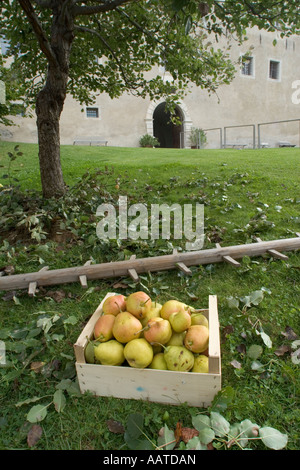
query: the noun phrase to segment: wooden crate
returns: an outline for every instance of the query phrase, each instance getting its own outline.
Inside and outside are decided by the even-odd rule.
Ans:
[[[88,340],[93,338],[93,329],[96,322],[102,313],[102,305],[107,297],[116,294],[108,293],[91,317],[74,345],[74,349],[76,360],[76,368],[80,389],[82,393],[89,391],[98,396],[106,396],[127,399],[147,400],[153,402],[178,405],[186,402],[189,406],[206,407],[210,405],[214,397],[221,388],[221,368],[219,322],[216,296],[209,295],[209,308],[202,311],[209,321],[209,345],[208,349],[209,361],[209,373],[199,373],[144,369],[139,369],[123,366],[109,366],[97,364],[89,364],[85,362],[84,350]]]

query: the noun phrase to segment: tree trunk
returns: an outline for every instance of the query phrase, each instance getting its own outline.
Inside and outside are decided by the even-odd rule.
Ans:
[[[38,96],[36,104],[37,125],[38,133],[39,154],[40,172],[43,195],[46,198],[62,196],[66,191],[66,186],[64,182],[60,157],[60,130],[59,123],[64,101],[63,96],[59,99],[49,83],[49,75],[45,86]],[[48,74],[52,73],[49,70]]]
[[[60,153],[60,118],[66,97],[69,72],[69,65],[71,46],[74,37],[73,30],[73,19],[66,11],[62,13],[61,9],[61,5],[59,5],[53,15],[51,35],[51,48],[54,53],[56,60],[49,63],[46,82],[44,87],[38,95],[36,103],[37,128],[38,132],[39,155],[40,171],[43,195],[46,198],[54,197],[57,198],[65,194],[67,188],[64,182],[61,164]]]

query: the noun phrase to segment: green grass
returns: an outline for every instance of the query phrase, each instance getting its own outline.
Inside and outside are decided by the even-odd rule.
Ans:
[[[295,237],[300,230],[299,149],[227,150],[173,150],[130,148],[62,146],[61,156],[65,180],[72,190],[66,198],[56,203],[39,202],[39,206],[26,203],[17,191],[12,198],[14,219],[7,220],[9,200],[1,205],[0,266],[14,266],[15,272],[22,273],[39,270],[46,263],[50,269],[80,265],[91,257],[97,262],[123,259],[135,254],[139,257],[161,255],[171,252],[173,247],[184,248],[184,241],[126,241],[101,243],[95,235],[95,210],[103,200],[118,203],[118,195],[127,195],[130,203],[141,202],[149,206],[153,203],[204,203],[205,221],[205,248],[213,247],[218,241],[222,246],[252,242],[254,234],[265,240]],[[289,253],[289,262],[284,262],[270,257],[244,258],[240,270],[223,263],[210,266],[194,266],[190,278],[177,271],[142,276],[141,283],[135,286],[129,278],[122,279],[123,286],[116,289],[126,294],[138,289],[146,290],[161,303],[173,296],[195,306],[207,306],[208,294],[216,294],[218,298],[222,345],[222,385],[233,389],[235,397],[224,412],[230,422],[250,419],[258,424],[271,426],[288,435],[288,449],[299,449],[299,367],[290,360],[292,339],[281,334],[288,328],[300,335],[300,265],[299,252]],[[89,290],[83,291],[75,283],[41,289],[34,298],[29,298],[26,292],[17,290],[11,298],[2,291],[0,302],[0,339],[6,342],[9,367],[0,369],[0,449],[27,449],[27,433],[32,424],[27,421],[27,414],[34,404],[49,404],[58,385],[65,379],[75,383],[73,346],[84,324],[107,292],[114,290],[114,284],[118,279],[89,282]],[[110,433],[106,421],[113,418],[124,424],[131,413],[142,412],[145,418],[145,428],[148,438],[157,439],[158,430],[164,425],[165,410],[169,412],[168,427],[174,430],[178,421],[191,428],[191,416],[202,409],[191,409],[185,405],[169,406],[137,401],[75,395],[67,387],[63,392],[66,399],[64,410],[60,414],[50,403],[46,418],[40,423],[44,433],[36,445],[36,449],[126,449],[123,434]],[[37,145],[20,143],[23,155],[12,162],[12,175],[18,179],[22,192],[29,189],[40,190]],[[33,232],[16,231],[16,224],[24,215],[39,214],[38,227],[48,233],[38,244],[32,237]],[[52,221],[49,214],[58,216],[76,238],[64,244],[49,237]],[[240,299],[261,288],[264,294],[263,299],[257,306],[237,309],[229,306],[228,297]],[[60,324],[53,325],[48,336],[36,331],[36,322],[41,311],[51,319],[57,311],[61,317]],[[258,360],[263,366],[256,371],[247,352],[252,344],[260,344],[264,350]],[[13,149],[13,143],[0,142],[1,175],[7,172],[7,152]],[[269,349],[255,330],[259,325],[273,342]],[[35,373],[29,366],[34,361],[45,362],[43,373]],[[274,353],[283,345],[289,349],[282,356]],[[98,169],[102,171],[94,177],[88,177]],[[234,359],[240,363],[240,369],[233,366]],[[59,302],[55,300],[55,293],[62,296]],[[76,321],[68,323],[68,317],[75,317]],[[0,177],[0,183],[6,184],[7,180]],[[264,448],[259,442],[253,447]],[[35,397],[40,399],[36,402],[29,402]],[[36,344],[30,337],[39,339]]]

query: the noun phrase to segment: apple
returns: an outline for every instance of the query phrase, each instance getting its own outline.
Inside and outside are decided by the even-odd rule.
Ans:
[[[170,322],[160,317],[156,317],[149,320],[148,324],[144,331],[144,338],[151,344],[157,343],[162,345],[168,342],[172,335],[172,330]]]
[[[143,338],[137,338],[130,341],[125,345],[124,350],[124,356],[130,367],[139,368],[146,368],[152,362],[153,358],[153,349],[147,340]]]
[[[116,315],[122,311],[126,311],[126,299],[124,295],[120,294],[116,294],[109,297],[104,301],[102,308],[103,314],[109,314]]]
[[[151,299],[149,295],[142,291],[138,291],[129,295],[126,300],[126,310],[138,318],[141,319],[145,317],[147,313],[151,308],[152,303]]]
[[[124,352],[124,345],[114,339],[113,339],[106,342],[102,343],[95,347],[94,354],[95,352],[95,358],[103,365],[108,365],[115,366],[120,365],[125,361]]]
[[[186,305],[182,302],[181,302],[174,299],[168,301],[163,304],[160,312],[160,316],[163,318],[168,320],[170,315],[175,312],[177,312],[182,309],[186,308]]]
[[[194,365],[191,371],[193,372],[200,373],[208,373],[209,371],[209,361],[208,357],[202,354],[196,356],[194,361]]]
[[[169,321],[171,325],[173,330],[177,333],[180,333],[188,329],[191,325],[191,316],[188,310],[183,309],[173,313],[169,316]]]
[[[184,343],[185,347],[194,353],[201,353],[205,351],[208,347],[209,335],[209,331],[207,327],[203,325],[191,325],[187,331],[185,336]]]
[[[116,316],[112,314],[107,314],[105,315],[101,315],[100,317],[95,324],[94,329],[94,338],[100,342],[104,342],[109,340],[113,338],[113,334],[112,331]]]
[[[208,327],[208,320],[204,314],[198,313],[193,313],[192,311],[191,316],[191,324],[194,325],[198,324],[199,325],[203,325],[207,327]]]
[[[129,312],[125,311],[120,313],[115,317],[115,321],[114,323],[112,332],[115,339],[121,343],[126,343],[131,340],[140,336],[142,328],[142,325],[138,318],[137,318]]]
[[[156,369],[163,370],[167,370],[167,366],[163,351],[159,353],[155,354],[153,357],[153,359],[149,366],[150,369]]]

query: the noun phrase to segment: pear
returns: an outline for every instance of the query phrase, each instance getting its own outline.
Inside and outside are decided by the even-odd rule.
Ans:
[[[182,302],[173,299],[165,302],[162,306],[160,312],[160,316],[163,318],[168,320],[170,315],[175,312],[177,312],[182,309],[185,308],[185,304]]]
[[[154,306],[155,302],[152,302],[152,304],[151,308],[145,315],[142,319],[140,319],[142,326],[145,327],[152,318],[160,317],[161,304],[156,304],[156,306]]]
[[[103,314],[109,314],[116,315],[122,311],[126,311],[126,299],[124,295],[120,294],[116,294],[107,298],[104,302],[102,308]]]
[[[168,370],[167,366],[163,351],[159,353],[155,354],[153,357],[153,359],[149,366],[150,370],[151,369]]]
[[[209,371],[209,360],[207,356],[202,354],[196,356],[194,361],[194,365],[192,369],[192,372],[201,373],[208,373]]]
[[[136,368],[146,368],[152,362],[153,358],[153,350],[151,345],[143,338],[137,338],[130,341],[125,345],[124,350],[124,354],[125,358],[130,366]]]
[[[116,316],[112,314],[104,314],[99,317],[99,318],[95,324],[94,329],[94,338],[100,342],[104,342],[109,340],[113,338],[113,334],[112,331]]]
[[[173,312],[169,317],[169,321],[171,325],[173,330],[177,333],[180,333],[188,329],[191,325],[191,316],[187,310],[182,309],[177,312]]]
[[[114,338],[121,343],[126,343],[131,340],[139,337],[141,333],[142,329],[142,325],[138,318],[126,311],[124,312],[120,312],[115,318],[112,331]]]
[[[122,364],[125,358],[124,355],[124,345],[113,339],[108,341],[101,343],[95,348],[95,358],[103,365],[117,366]]]
[[[206,326],[202,325],[193,325],[187,330],[184,341],[184,346],[188,349],[194,353],[202,353],[208,348],[209,338],[209,330]]]
[[[88,343],[85,349],[84,353],[86,362],[89,363],[95,363],[95,356],[94,349],[94,345],[92,342],[88,342]]]
[[[176,346],[168,346],[165,348],[164,355],[168,370],[175,371],[180,371],[185,372],[190,371],[193,367],[195,358],[193,353],[183,346]]]
[[[185,338],[186,331],[184,331],[180,333],[173,332],[171,337],[169,341],[166,344],[166,346],[175,345],[179,346],[183,346],[184,344],[184,336]]]
[[[163,344],[167,343],[170,339],[172,335],[172,329],[169,321],[164,319],[160,317],[156,317],[149,321],[147,326],[144,331],[144,338],[151,344]]]
[[[144,318],[149,310],[151,309],[152,301],[148,294],[142,291],[136,291],[128,296],[126,299],[126,310],[136,317],[136,318],[140,319]]]
[[[204,314],[198,313],[193,313],[192,311],[191,316],[191,324],[194,325],[203,325],[207,327],[208,327],[208,320]]]

